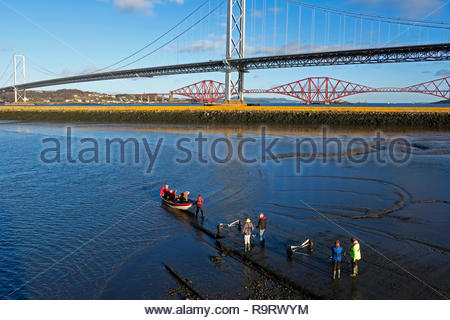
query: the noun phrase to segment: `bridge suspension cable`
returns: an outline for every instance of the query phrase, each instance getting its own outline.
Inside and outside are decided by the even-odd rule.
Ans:
[[[119,64],[138,54],[154,44],[163,38],[190,18],[207,4],[209,4],[210,0],[206,0],[199,6],[182,19],[172,27],[152,41],[143,47],[129,55],[106,67],[96,70],[96,72],[100,72],[104,70],[106,70]]]
[[[329,8],[310,4],[294,0],[284,0],[288,2],[315,10],[318,10],[323,12],[332,13],[339,15],[348,16],[354,18],[359,18],[367,20],[377,21],[387,23],[402,25],[406,25],[423,27],[430,28],[446,29],[450,29],[450,23],[444,22],[440,22],[428,20],[423,20],[403,18],[395,18],[375,15],[365,14],[347,11]]]
[[[185,34],[203,21],[215,12],[221,7],[224,5],[225,1],[226,0],[222,0],[218,5],[211,10],[205,15],[194,23],[189,26],[189,27],[172,38],[160,46],[143,56],[137,59],[118,68],[117,70],[119,70],[129,66],[137,62],[142,60],[147,57],[155,53],[165,47]]]
[[[61,76],[61,74],[59,73],[54,72],[41,65],[37,63],[33,60],[29,58],[28,57],[29,64],[33,69],[43,74],[45,74],[51,76]]]
[[[10,80],[11,82],[14,76],[14,73],[11,73],[8,79],[3,83],[1,87],[5,87],[9,82],[10,84]]]
[[[6,65],[5,69],[4,70],[0,76],[0,81],[2,81],[2,80],[5,76],[7,73],[7,71],[10,66],[12,62],[12,59],[10,59]]]

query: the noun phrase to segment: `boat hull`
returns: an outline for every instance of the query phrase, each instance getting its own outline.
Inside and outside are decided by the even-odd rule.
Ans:
[[[190,200],[186,203],[173,202],[166,199],[164,199],[161,195],[161,199],[164,204],[171,208],[172,208],[185,211],[186,210],[188,210],[193,206],[194,202]]]

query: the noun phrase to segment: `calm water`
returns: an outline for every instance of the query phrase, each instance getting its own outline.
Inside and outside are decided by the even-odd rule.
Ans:
[[[198,291],[210,298],[246,298],[252,283],[262,277],[232,257],[224,257],[225,263],[215,264],[209,258],[219,254],[214,240],[191,225],[198,222],[212,231],[218,223],[228,223],[249,215],[255,224],[257,214],[262,210],[269,218],[266,249],[255,247],[251,254],[255,260],[320,295],[331,298],[442,298],[450,294],[449,233],[450,133],[406,133],[400,134],[415,144],[412,159],[405,165],[377,164],[373,154],[362,164],[352,163],[345,158],[341,163],[335,157],[323,164],[322,158],[301,166],[301,174],[296,174],[296,158],[286,155],[295,151],[295,139],[309,137],[320,144],[319,131],[269,130],[267,140],[279,139],[272,152],[286,156],[278,162],[261,160],[259,146],[262,140],[258,129],[160,127],[147,125],[85,125],[1,122],[0,129],[0,296],[7,299],[151,299],[184,298],[177,290],[178,284],[164,268],[166,263],[193,282]],[[343,280],[332,282],[329,271],[329,247],[339,238],[347,251],[351,233],[361,240],[363,256],[360,279],[353,281],[348,278],[349,266],[343,263]],[[181,191],[189,189],[194,196],[203,193],[207,215],[204,220],[167,210],[159,201],[159,188],[167,183]],[[224,164],[215,162],[210,151],[213,139],[228,137],[235,148],[245,138],[253,138],[255,142],[246,146],[244,156],[258,158],[256,163],[246,164],[236,158],[237,148],[231,160]],[[71,126],[73,131],[72,157],[76,158],[83,145],[81,139],[92,138],[99,142],[99,163],[70,163],[67,154],[66,126]],[[106,159],[105,142],[106,138],[137,139],[140,151],[138,163],[134,163],[134,150],[127,145],[124,164],[116,147],[109,164]],[[285,255],[287,244],[312,238],[316,245],[312,256],[297,255],[289,262]],[[60,163],[46,164],[40,160],[40,151],[55,144],[41,142],[46,138],[56,138],[60,143],[62,154]],[[176,163],[176,159],[185,159],[187,155],[175,145],[180,138],[192,139],[182,145],[192,148],[192,160],[185,164]],[[224,240],[230,247],[241,248],[241,235],[235,230],[229,230]],[[148,173],[149,160],[142,138],[153,152],[163,138],[152,172]],[[208,140],[201,156],[208,163],[201,163],[195,138],[200,130]],[[339,140],[347,143],[356,133],[342,131],[331,134]],[[225,159],[224,143],[218,143],[216,158]],[[361,137],[373,137],[373,132],[360,133]],[[400,135],[386,133],[386,137],[395,138]],[[397,149],[396,155],[405,154]]]

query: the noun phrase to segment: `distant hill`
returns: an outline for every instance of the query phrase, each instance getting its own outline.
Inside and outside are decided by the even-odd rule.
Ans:
[[[297,99],[275,98],[257,98],[245,97],[245,101],[249,104],[273,105],[285,104],[288,105],[304,104],[306,103],[302,101]],[[334,102],[331,103],[342,104],[350,104],[349,102],[341,100]]]
[[[109,94],[71,89],[62,89],[58,90],[49,91],[37,90],[30,90],[26,92],[29,103],[34,104],[118,104],[130,104],[143,103],[147,102],[147,98],[137,98],[132,94]],[[245,97],[245,101],[249,104],[272,105],[290,105],[303,104],[303,102],[297,99],[278,97],[273,98],[259,97]],[[0,94],[0,103],[14,102],[14,93],[10,92],[6,93]],[[174,103],[197,103],[189,99],[175,96],[175,100]],[[344,101],[339,101],[335,103],[347,103]],[[159,97],[159,102],[161,102]]]
[[[35,104],[79,104],[83,103],[94,104],[123,103],[133,103],[137,101],[133,95],[123,94],[114,95],[73,89],[62,89],[54,91],[48,91],[30,90],[25,93],[29,102]],[[10,92],[6,93],[0,94],[0,102],[14,102],[14,93]]]
[[[436,102],[430,103],[433,104],[450,104],[450,101],[448,100],[441,100]]]

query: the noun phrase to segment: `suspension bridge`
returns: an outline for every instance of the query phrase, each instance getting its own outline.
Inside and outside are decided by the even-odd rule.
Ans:
[[[269,7],[269,1],[232,0],[207,0],[166,32],[144,47],[111,65],[92,73],[27,82],[25,74],[25,56],[15,55],[13,61],[13,84],[0,88],[0,93],[15,92],[15,102],[26,97],[25,90],[67,84],[118,79],[145,78],[172,75],[221,72],[225,74],[225,82],[204,81],[172,91],[172,94],[185,96],[203,103],[213,103],[222,99],[227,103],[235,96],[238,101],[244,101],[244,94],[254,93],[280,94],[298,99],[307,103],[329,103],[350,95],[379,92],[410,92],[426,94],[449,100],[448,77],[402,88],[376,88],[327,77],[312,77],[269,89],[244,89],[245,74],[255,70],[269,69],[390,63],[450,61],[450,23],[426,20],[384,17],[322,7],[292,0],[274,0],[270,3],[275,7]],[[125,68],[173,44],[179,39],[202,26],[204,22],[210,20],[222,7],[226,7],[226,33],[223,58],[206,61],[129,69]],[[144,52],[191,20],[208,5],[208,11],[192,23],[187,25],[171,38],[148,53]],[[264,34],[273,33],[269,39],[257,39],[260,32]],[[246,13],[250,13],[250,24],[246,25]],[[111,69],[119,64],[125,64],[118,69]],[[145,54],[130,62],[137,54]],[[273,18],[269,21],[265,18],[271,14]],[[205,40],[200,38],[200,44],[205,44]],[[267,44],[271,37],[272,45]],[[285,16],[279,17],[281,11]],[[255,21],[259,16],[260,22]],[[215,1],[216,6],[210,4]]]

